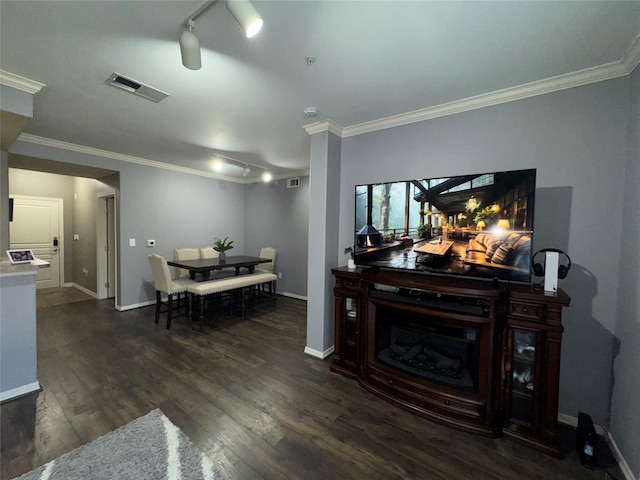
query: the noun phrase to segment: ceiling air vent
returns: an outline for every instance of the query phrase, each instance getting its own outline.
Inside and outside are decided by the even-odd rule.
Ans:
[[[287,188],[298,188],[300,185],[300,179],[298,178],[290,178],[288,179],[287,180]]]
[[[119,88],[132,94],[153,101],[157,103],[169,96],[169,94],[144,84],[137,81],[114,72],[105,82],[107,84]]]

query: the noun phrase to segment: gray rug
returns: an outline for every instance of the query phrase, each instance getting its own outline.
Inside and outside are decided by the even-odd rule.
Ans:
[[[64,455],[20,477],[19,480],[67,480],[82,479],[103,480],[126,479],[190,480],[195,479],[218,480],[227,478],[214,465],[211,460],[195,447],[184,433],[169,420],[160,410],[156,409],[126,425]]]

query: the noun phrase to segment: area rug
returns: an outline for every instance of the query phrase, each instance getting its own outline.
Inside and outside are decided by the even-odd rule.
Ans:
[[[91,480],[137,479],[182,480],[217,480],[226,479],[225,475],[214,466],[213,462],[194,446],[187,436],[164,415],[160,410],[156,409],[126,425],[101,437],[19,477],[20,480],[70,480],[74,479]]]

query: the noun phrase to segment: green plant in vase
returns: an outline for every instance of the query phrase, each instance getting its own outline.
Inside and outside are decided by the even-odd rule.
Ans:
[[[233,248],[233,241],[228,241],[228,236],[223,240],[219,237],[215,237],[214,242],[213,249],[219,253],[219,258],[218,256],[220,262],[224,262],[226,259],[226,254],[225,252]]]
[[[355,269],[354,255],[355,255],[354,247],[353,246],[349,246],[344,249],[344,254],[349,256],[348,263],[348,268],[351,269]]]

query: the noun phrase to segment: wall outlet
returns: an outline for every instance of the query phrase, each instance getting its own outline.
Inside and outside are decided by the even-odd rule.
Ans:
[[[129,241],[129,246],[131,247],[135,247],[136,245],[136,239],[134,238],[130,238]]]
[[[278,272],[278,278],[281,279],[282,279],[282,272]]]
[[[87,268],[83,268],[82,271],[83,274],[85,274],[85,276],[88,276],[88,272],[89,272]]]
[[[147,240],[147,247],[155,247],[156,242],[154,241],[156,240]]]
[[[77,233],[73,235],[73,239],[74,241],[78,241],[79,239],[79,233],[78,235]]]

